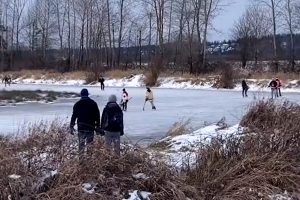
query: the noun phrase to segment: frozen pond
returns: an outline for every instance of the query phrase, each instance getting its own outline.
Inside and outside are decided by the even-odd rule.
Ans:
[[[153,89],[155,97],[156,111],[151,110],[150,104],[147,104],[145,111],[142,111],[145,89],[143,88],[126,88],[131,98],[128,105],[128,111],[124,113],[125,130],[126,138],[135,141],[146,138],[158,139],[165,135],[174,122],[182,120],[191,119],[192,125],[195,129],[204,125],[204,123],[213,123],[219,121],[223,116],[230,125],[237,124],[251,103],[256,99],[269,98],[269,93],[249,91],[249,98],[241,98],[241,92],[224,90],[195,90],[173,89]],[[51,120],[58,118],[62,120],[69,121],[72,113],[72,108],[74,104],[78,99],[62,99],[54,103],[49,104],[39,103],[30,103],[7,107],[0,107],[0,134],[6,134],[15,133],[27,123],[37,122],[43,120]],[[97,102],[101,111],[106,103],[107,99],[110,94],[115,94],[120,98],[122,88],[108,88],[104,91],[100,91],[100,87],[90,86],[86,86],[91,94],[91,98]],[[4,89],[9,90],[38,90],[36,89],[58,91],[79,92],[84,87],[78,86],[22,85],[18,84]],[[300,99],[300,93],[284,93],[284,99],[298,102]],[[3,84],[0,88],[3,89]]]

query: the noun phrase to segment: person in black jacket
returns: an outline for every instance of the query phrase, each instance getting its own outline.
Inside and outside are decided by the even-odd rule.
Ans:
[[[244,97],[248,97],[247,92],[249,88],[249,87],[244,79],[243,81],[242,79],[242,90],[243,88],[242,95]]]
[[[278,93],[277,88],[278,85],[276,84],[278,84],[275,78],[273,78],[269,84],[268,88],[269,86],[271,89],[271,94],[272,100],[275,96],[275,98],[278,97]]]
[[[114,150],[115,154],[119,156],[120,154],[120,136],[124,135],[124,134],[123,113],[121,108],[120,107],[117,103],[117,99],[115,95],[111,95],[108,100],[108,102],[106,106],[103,110],[102,116],[101,119],[101,129],[104,130],[105,140],[106,145],[108,150],[112,150],[112,143],[114,146]]]
[[[73,136],[75,131],[74,127],[77,119],[78,136],[79,140],[79,153],[82,153],[84,151],[85,147],[92,143],[94,138],[94,132],[96,128],[100,126],[100,114],[98,106],[96,102],[88,97],[89,94],[87,89],[82,89],[81,92],[81,99],[77,102],[75,104],[73,108],[73,112],[70,125],[71,133]],[[89,149],[86,150],[89,151]]]
[[[98,81],[100,82],[101,90],[104,90],[105,86],[104,84],[105,78],[104,80],[103,76],[100,76],[99,80]]]

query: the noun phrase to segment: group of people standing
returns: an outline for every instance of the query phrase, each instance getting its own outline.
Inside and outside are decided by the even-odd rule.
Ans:
[[[282,96],[281,91],[282,82],[281,81],[278,77],[274,78],[273,78],[269,84],[268,88],[269,86],[271,89],[271,93],[272,99],[275,98],[280,97],[278,96]]]
[[[281,91],[282,81],[277,77],[272,79],[268,86],[269,87],[271,88],[271,95],[272,99],[275,98],[282,96]],[[242,96],[244,97],[248,97],[248,94],[247,93],[249,89],[249,87],[244,79],[243,81],[242,79]]]
[[[89,93],[87,89],[82,89],[80,94],[81,98],[73,107],[73,111],[70,124],[70,132],[73,136],[75,132],[74,126],[77,122],[78,137],[79,143],[79,155],[81,156],[86,147],[88,152],[92,152],[90,151],[94,138],[94,132],[105,137],[105,143],[108,150],[112,150],[113,149],[116,155],[120,155],[120,137],[124,134],[123,111],[127,111],[127,104],[130,99],[127,92],[124,87],[122,95],[121,106],[117,103],[117,99],[116,95],[110,95],[107,103],[105,107],[102,112],[101,121],[100,118],[100,112],[97,103],[89,97]],[[143,109],[144,110],[146,102],[150,102],[154,111],[156,108],[153,102],[154,98],[153,93],[149,87],[147,87]]]

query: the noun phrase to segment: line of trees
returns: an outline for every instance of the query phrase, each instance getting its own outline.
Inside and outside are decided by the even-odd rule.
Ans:
[[[205,70],[206,61],[206,42],[209,30],[212,26],[212,21],[219,11],[221,0],[0,0],[1,70],[8,70],[25,65],[33,67],[53,67],[53,64],[58,65],[65,71],[81,69],[93,66],[113,68],[118,68],[130,65],[133,61],[128,50],[132,46],[140,47],[135,54],[138,65],[158,57],[168,63],[172,62],[174,66],[188,67],[191,72]],[[58,59],[59,63],[52,63]]]
[[[238,41],[239,47],[238,51],[239,51],[240,58],[243,67],[246,67],[247,61],[254,60],[256,65],[261,53],[265,47],[261,45],[264,40],[265,36],[272,36],[272,44],[273,56],[272,58],[275,70],[279,71],[279,66],[278,62],[279,58],[278,48],[279,42],[277,41],[278,35],[278,30],[281,30],[281,32],[288,33],[290,38],[288,45],[289,49],[289,63],[291,72],[295,70],[295,33],[300,30],[300,0],[252,0],[252,3],[240,19],[235,24],[232,32],[234,39]]]
[[[215,17],[220,14],[223,4],[222,0],[0,0],[0,70],[10,70],[24,68],[54,68],[64,71],[93,68],[102,69],[127,68],[133,65],[139,67],[147,63],[155,63],[161,67],[167,64],[177,70],[184,70],[193,73],[202,73],[208,71],[209,66],[208,62],[207,37],[209,33],[213,28],[212,24]],[[278,69],[278,48],[277,33],[282,30],[290,35],[289,61],[293,70],[295,66],[295,35],[299,29],[300,13],[300,0],[252,0],[252,4],[245,13],[236,23],[233,29],[233,37],[238,43],[238,50],[243,66],[247,65],[247,60],[259,60],[262,49],[262,38],[266,36],[272,36],[273,62]]]

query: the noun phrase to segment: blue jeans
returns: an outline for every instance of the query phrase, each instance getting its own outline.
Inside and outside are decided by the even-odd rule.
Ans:
[[[120,154],[120,132],[113,132],[105,131],[105,139],[106,147],[108,150],[112,150],[113,149],[115,153],[115,154],[119,156]],[[112,145],[113,143],[113,147]]]

